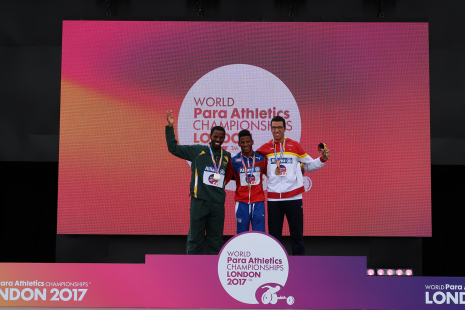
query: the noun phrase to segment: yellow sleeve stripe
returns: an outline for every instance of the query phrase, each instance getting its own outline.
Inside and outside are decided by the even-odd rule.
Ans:
[[[298,155],[298,154],[291,152],[284,152],[284,155],[288,155],[295,156],[299,158],[302,158],[308,156],[306,153],[302,154],[303,155]],[[267,154],[266,157],[274,157],[274,153],[269,153],[271,154]],[[278,158],[280,154],[281,153],[278,153]]]
[[[198,180],[197,167],[195,170],[195,182],[194,193],[194,197],[197,198],[197,192],[198,184]]]

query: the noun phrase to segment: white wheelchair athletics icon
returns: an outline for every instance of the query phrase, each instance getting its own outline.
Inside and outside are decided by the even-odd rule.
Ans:
[[[263,288],[267,288],[269,289],[265,292],[264,292],[261,298],[261,300],[263,304],[267,304],[271,303],[272,304],[276,304],[279,299],[286,299],[288,305],[292,305],[295,301],[294,297],[290,296],[288,297],[282,296],[278,296],[276,293],[282,288],[278,285],[274,288],[272,287],[267,285],[262,287]]]

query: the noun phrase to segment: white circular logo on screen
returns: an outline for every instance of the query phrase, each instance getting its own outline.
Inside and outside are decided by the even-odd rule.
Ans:
[[[233,64],[214,69],[203,76],[193,85],[185,97],[179,112],[178,121],[178,135],[179,143],[184,145],[199,144],[207,144],[210,139],[210,129],[215,126],[223,126],[226,131],[226,137],[222,147],[234,155],[240,151],[238,144],[238,133],[245,128],[250,131],[253,137],[255,149],[272,139],[270,120],[277,115],[282,116],[286,121],[286,137],[300,142],[301,132],[301,120],[298,106],[291,92],[281,80],[266,70],[255,66],[242,64]],[[235,191],[235,182],[230,182],[225,189]]]
[[[266,234],[257,232],[247,232],[238,235],[230,240],[223,248],[220,254],[218,264],[218,273],[221,284],[228,294],[235,299],[241,302],[249,304],[275,304],[282,299],[289,304],[293,304],[295,299],[291,296],[278,296],[278,292],[286,283],[288,277],[289,269],[287,254],[280,243],[270,236]]]
[[[303,183],[305,191],[307,192],[311,189],[312,185],[312,181],[308,176],[304,176],[303,179]]]

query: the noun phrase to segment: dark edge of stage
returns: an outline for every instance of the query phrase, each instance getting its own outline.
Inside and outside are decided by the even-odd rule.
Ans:
[[[142,236],[98,235],[57,235],[57,241],[56,263],[144,263],[146,254],[165,254],[185,255],[186,236]],[[387,237],[380,238],[374,237],[304,237],[306,248],[306,255],[313,256],[366,256],[369,268],[412,268],[417,276],[422,276],[422,238],[402,237],[391,238]],[[291,241],[289,236],[283,238],[283,244],[289,254],[291,253]],[[224,236],[225,244],[232,236]],[[206,254],[206,247],[203,253]]]

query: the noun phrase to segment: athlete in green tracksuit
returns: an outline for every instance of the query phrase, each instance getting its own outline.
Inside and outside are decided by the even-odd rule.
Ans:
[[[168,126],[166,126],[166,139],[169,152],[178,157],[192,162],[191,167],[192,174],[190,188],[191,201],[190,208],[190,227],[187,242],[187,254],[203,254],[203,243],[206,233],[207,245],[207,253],[217,255],[221,249],[223,242],[223,233],[225,213],[224,205],[226,194],[224,188],[227,183],[232,178],[233,172],[230,153],[222,149],[221,146],[225,137],[225,129],[219,126],[212,128],[210,136],[210,142],[208,146],[200,145],[178,145],[175,137],[173,124],[175,122],[171,111],[167,111]]]

